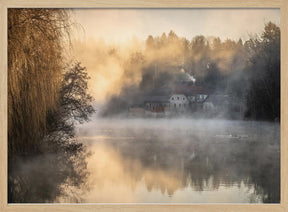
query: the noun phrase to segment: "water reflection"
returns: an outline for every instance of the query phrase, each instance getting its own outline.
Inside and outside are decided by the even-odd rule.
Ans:
[[[214,203],[218,202],[231,203],[243,202],[248,203],[280,203],[280,128],[277,124],[253,122],[216,121],[166,120],[102,120],[82,126],[78,133],[83,142],[87,144],[92,153],[88,160],[88,170],[90,174],[85,184],[85,188],[74,187],[67,184],[62,184],[66,194],[59,197],[56,202],[70,202],[78,195],[82,202],[88,202],[92,203],[99,202],[105,203],[116,202],[141,203],[145,202],[154,203],[175,203],[179,202],[192,203]]]
[[[53,153],[40,154],[37,156],[14,157],[12,161],[11,158],[9,162],[8,189],[8,203],[50,203],[55,201],[60,196],[62,196],[67,193],[68,189],[72,188],[73,186],[79,188],[80,186],[82,191],[85,187],[81,183],[86,180],[87,173],[85,158],[88,156],[85,152],[79,152],[76,154],[71,154],[62,152],[60,153]],[[81,195],[69,194],[69,202],[82,202]]]

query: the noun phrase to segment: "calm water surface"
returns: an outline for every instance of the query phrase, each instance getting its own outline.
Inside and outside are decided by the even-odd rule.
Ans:
[[[78,138],[87,145],[91,155],[87,158],[89,174],[84,186],[79,188],[68,184],[62,185],[66,194],[57,198],[56,202],[74,202],[76,197],[78,202],[89,203],[264,203],[279,203],[280,199],[280,125],[274,123],[212,120],[164,119],[130,119],[126,120],[116,119],[96,119],[78,128]]]

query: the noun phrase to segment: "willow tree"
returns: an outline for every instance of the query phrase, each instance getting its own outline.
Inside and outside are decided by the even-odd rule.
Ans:
[[[87,152],[81,143],[77,142],[74,135],[75,121],[81,122],[88,119],[88,115],[94,111],[91,105],[92,98],[87,92],[87,82],[89,78],[85,69],[77,61],[67,66],[68,58],[64,58],[69,42],[69,33],[72,28],[69,19],[69,11],[60,9],[8,9],[8,153],[9,157],[8,164],[8,203],[15,203],[52,202],[63,192],[60,185],[64,182],[69,182],[76,186],[81,184],[86,176],[86,163],[85,159]],[[31,155],[34,159],[31,166]],[[41,157],[34,157],[41,153]]]
[[[9,155],[30,153],[39,151],[39,139],[45,135],[47,126],[46,125],[47,114],[57,109],[57,103],[59,100],[59,94],[62,78],[62,73],[65,61],[63,55],[63,50],[69,38],[70,25],[69,20],[69,14],[67,10],[59,9],[9,9],[8,12],[8,145]]]

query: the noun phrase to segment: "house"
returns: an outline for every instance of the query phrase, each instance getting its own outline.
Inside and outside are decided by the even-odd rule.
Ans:
[[[193,83],[189,82],[182,82],[182,83],[175,86],[174,89],[174,93],[181,93],[186,96],[189,101],[189,107],[191,111],[194,111],[199,110],[203,108],[203,104],[207,97],[208,97],[208,93],[203,87],[194,85]]]
[[[129,107],[129,114],[136,116],[142,115],[144,110],[144,115],[153,116],[171,115],[175,113],[180,113],[193,112],[197,111],[202,110],[204,103],[208,96],[208,92],[200,86],[196,86],[193,82],[187,81],[182,81],[177,83],[174,87],[169,86],[165,86],[152,90],[148,93],[142,98],[138,100],[138,107]]]
[[[182,94],[173,94],[170,98],[169,100],[170,104],[170,111],[179,112],[184,112],[188,111],[189,107],[189,101],[186,95]]]
[[[143,101],[144,107],[146,112],[155,113],[166,113],[164,112],[168,110],[170,104],[169,100],[169,96],[146,96]]]

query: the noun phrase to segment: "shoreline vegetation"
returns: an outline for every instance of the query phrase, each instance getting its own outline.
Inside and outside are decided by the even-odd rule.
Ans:
[[[8,16],[8,177],[8,203],[27,202],[52,202],[61,192],[59,185],[66,181],[70,181],[76,185],[82,182],[86,174],[85,169],[85,158],[88,154],[85,148],[75,137],[75,122],[88,121],[88,115],[94,112],[94,108],[91,106],[92,98],[87,92],[87,83],[89,79],[86,68],[82,67],[79,62],[73,61],[67,66],[67,60],[64,56],[65,45],[69,45],[70,33],[73,26],[69,18],[69,10],[61,9],[8,9]],[[37,185],[37,178],[47,178],[44,184]],[[52,166],[51,171],[47,170],[44,164]],[[31,166],[24,166],[36,158]]]

